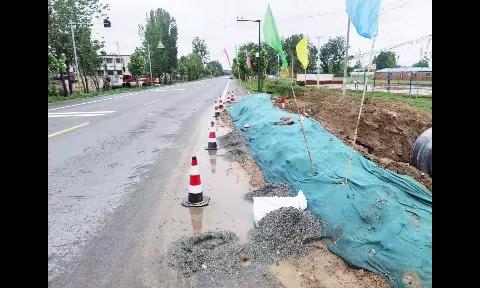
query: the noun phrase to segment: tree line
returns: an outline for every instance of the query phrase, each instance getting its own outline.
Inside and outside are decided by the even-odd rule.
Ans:
[[[90,92],[93,88],[89,86],[87,76],[92,80],[97,91],[101,89],[99,78],[102,77],[98,73],[102,63],[102,55],[106,55],[103,42],[92,39],[92,26],[103,19],[109,10],[109,6],[100,0],[84,0],[80,1],[64,0],[48,0],[48,78],[49,96],[59,94],[53,83],[56,79],[66,79],[66,83],[60,80],[62,87],[62,94],[68,95],[73,93],[73,84],[78,82],[86,93]],[[224,75],[222,65],[217,61],[210,61],[209,54],[205,40],[195,37],[192,42],[192,52],[185,56],[178,58],[178,30],[175,18],[170,15],[166,10],[159,8],[148,12],[146,22],[138,28],[141,44],[130,57],[128,68],[132,75],[137,79],[143,76],[150,76],[150,60],[152,77],[161,79],[164,84],[172,83],[172,78],[180,77],[185,80],[195,80],[203,77]],[[74,34],[80,71],[74,71],[75,63],[70,22],[76,23],[74,27]],[[150,51],[150,59],[147,55]]]
[[[244,80],[249,77],[257,77],[257,65],[260,65],[260,77],[263,78],[267,75],[272,75],[278,73],[280,68],[279,60],[275,51],[264,42],[261,43],[260,62],[254,53],[258,52],[258,44],[253,42],[249,42],[237,48],[235,57],[233,61],[232,71],[235,77],[239,77]],[[307,73],[316,73],[319,59],[319,65],[323,73],[332,74],[336,76],[343,76],[345,62],[346,46],[345,37],[339,36],[330,39],[318,49],[312,45],[308,44],[309,56],[309,63],[307,69]],[[295,34],[281,40],[283,49],[287,56],[289,74],[304,73],[304,70],[296,54],[295,48],[298,42],[303,38],[303,34]],[[400,67],[397,63],[398,58],[395,52],[391,51],[382,51],[372,59],[377,70],[388,68]],[[422,58],[418,62],[413,64],[414,67],[429,67],[429,58]],[[366,69],[358,59],[353,67],[347,66],[347,72],[349,73],[354,69]],[[248,68],[247,61],[247,57],[250,58],[252,68]],[[349,55],[349,62],[356,57]]]

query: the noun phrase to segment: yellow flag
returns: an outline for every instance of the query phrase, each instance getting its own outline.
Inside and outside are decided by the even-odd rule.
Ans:
[[[296,51],[297,57],[301,63],[304,69],[306,69],[309,63],[308,56],[308,46],[307,48],[308,42],[308,38],[307,36],[304,36],[304,38],[298,42],[297,46],[296,44]]]

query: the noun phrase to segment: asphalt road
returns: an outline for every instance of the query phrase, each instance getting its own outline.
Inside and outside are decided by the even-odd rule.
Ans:
[[[49,178],[48,207],[48,253],[49,287],[143,287],[147,276],[140,266],[136,269],[128,266],[133,253],[137,253],[141,242],[136,232],[145,228],[153,212],[152,200],[161,198],[161,188],[179,164],[179,153],[188,148],[190,142],[198,133],[198,125],[208,120],[212,111],[213,100],[222,95],[230,80],[223,77],[174,86],[160,87],[142,91],[48,105],[48,168]],[[131,271],[126,278],[126,271]]]

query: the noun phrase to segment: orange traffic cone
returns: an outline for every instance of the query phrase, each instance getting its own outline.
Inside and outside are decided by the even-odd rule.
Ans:
[[[207,196],[203,197],[203,191],[201,183],[200,173],[198,169],[198,164],[196,156],[193,156],[192,159],[191,164],[190,181],[188,198],[182,201],[182,205],[188,207],[199,207],[208,205],[210,198]]]

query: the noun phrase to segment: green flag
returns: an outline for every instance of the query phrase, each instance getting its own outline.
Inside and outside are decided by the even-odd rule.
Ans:
[[[287,69],[288,66],[285,53],[283,50],[280,38],[277,29],[274,18],[271,11],[269,4],[264,19],[263,30],[264,38],[267,45],[274,49],[280,57],[282,61],[282,68]]]

